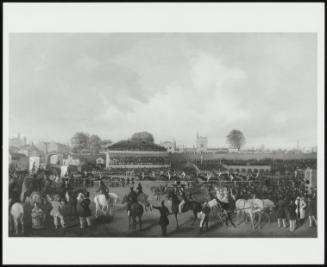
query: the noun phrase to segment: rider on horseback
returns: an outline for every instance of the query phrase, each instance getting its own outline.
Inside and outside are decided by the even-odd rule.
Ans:
[[[106,200],[109,200],[109,189],[104,183],[101,179],[100,182],[100,183],[98,191],[99,192],[102,194],[104,194],[106,198]]]
[[[128,201],[127,207],[128,211],[128,216],[130,213],[130,209],[133,203],[137,203],[137,193],[135,192],[133,187],[131,187],[130,190],[130,192],[127,197]]]

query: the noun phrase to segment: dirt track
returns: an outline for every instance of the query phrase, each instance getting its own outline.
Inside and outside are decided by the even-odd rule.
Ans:
[[[93,220],[93,225],[83,231],[79,229],[79,224],[77,218],[66,217],[67,228],[55,230],[51,218],[47,218],[46,229],[36,230],[31,230],[31,219],[28,209],[25,218],[26,231],[24,236],[35,237],[160,237],[161,232],[158,224],[159,214],[157,210],[146,212],[143,216],[143,225],[142,230],[129,230],[127,214],[125,205],[119,203],[115,210],[112,218]],[[174,216],[169,217],[170,223],[168,226],[168,236],[171,237],[261,237],[317,237],[317,229],[308,227],[308,221],[292,234],[288,229],[278,228],[277,223],[275,222],[265,224],[262,228],[255,231],[251,229],[250,224],[243,223],[238,226],[238,221],[235,222],[237,227],[227,227],[218,223],[216,219],[211,217],[209,224],[209,231],[202,233],[199,232],[199,220],[192,226],[193,215],[191,211],[186,213],[179,215],[180,230],[176,230],[176,224]],[[150,195],[150,202],[154,205],[159,205],[159,202],[155,200],[150,190],[151,185],[158,184],[157,182],[142,182],[144,192]],[[129,188],[114,187],[110,189],[121,197],[129,192]],[[93,202],[94,188],[90,188],[91,198]],[[91,210],[94,215],[94,204],[92,201]],[[169,201],[166,201],[167,206],[170,207]]]

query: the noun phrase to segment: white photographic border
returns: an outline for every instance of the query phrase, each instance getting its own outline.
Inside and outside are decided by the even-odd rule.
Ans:
[[[160,3],[28,3],[4,3],[3,8],[3,54],[4,58],[3,65],[3,182],[3,264],[232,264],[309,264],[324,264],[324,116],[324,61],[325,55],[324,46],[325,42],[324,27],[324,3],[318,3]],[[24,32],[144,32],[316,32],[318,36],[318,97],[317,101],[318,105],[318,172],[318,238],[147,238],[8,238],[8,185],[9,95],[9,33],[22,33]]]

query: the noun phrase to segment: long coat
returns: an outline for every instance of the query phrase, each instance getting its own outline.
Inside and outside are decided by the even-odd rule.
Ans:
[[[317,212],[317,199],[315,198],[309,198],[308,200],[308,204],[307,202],[308,206],[307,207],[308,211],[308,215],[311,216],[316,216]]]
[[[287,208],[286,201],[282,199],[278,201],[277,206],[277,218],[286,218],[287,210]]]
[[[288,211],[289,219],[291,220],[295,220],[296,218],[296,205],[293,203],[292,203],[288,205]]]
[[[89,217],[91,216],[91,212],[90,207],[89,208],[91,202],[90,199],[86,198],[81,201],[78,201],[77,206],[77,213],[79,217]]]
[[[167,207],[165,206],[161,206],[159,207],[153,206],[153,208],[158,209],[160,213],[159,225],[163,226],[167,226],[169,223],[168,214],[169,216],[169,211]]]
[[[296,208],[297,206],[296,211],[297,215],[301,216],[300,217],[300,219],[304,219],[306,216],[306,209],[307,205],[304,199],[305,198],[299,198],[299,197],[295,200]]]

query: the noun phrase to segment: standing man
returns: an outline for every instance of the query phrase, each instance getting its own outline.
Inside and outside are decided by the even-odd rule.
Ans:
[[[285,228],[287,227],[286,222],[287,204],[285,197],[281,195],[279,195],[277,205],[277,215],[278,227],[281,228],[283,226]]]
[[[159,210],[160,214],[159,224],[161,228],[162,236],[167,236],[167,227],[169,223],[168,214],[169,216],[169,211],[167,207],[165,205],[164,200],[161,201],[161,206],[152,206],[152,208],[157,209]]]
[[[137,187],[138,192],[137,193],[139,196],[142,192],[143,194],[143,188],[140,182],[139,183]]]
[[[208,201],[206,201],[203,203],[202,210],[200,225],[200,231],[203,232],[204,230],[205,227],[207,231],[208,229],[209,218],[210,208],[208,204]]]
[[[314,192],[313,195],[308,197],[308,213],[309,223],[309,227],[313,227],[313,221],[317,227],[317,221],[316,217],[317,213],[317,202],[316,195]]]
[[[127,199],[128,197],[128,202],[127,207],[128,215],[130,214],[130,210],[131,206],[133,203],[137,203],[137,196],[136,192],[135,192],[133,187],[130,188],[130,194],[129,192]]]
[[[182,187],[181,186],[180,192],[182,200],[179,205],[179,213],[182,213],[182,209],[184,205],[187,201],[186,193],[184,188]]]

